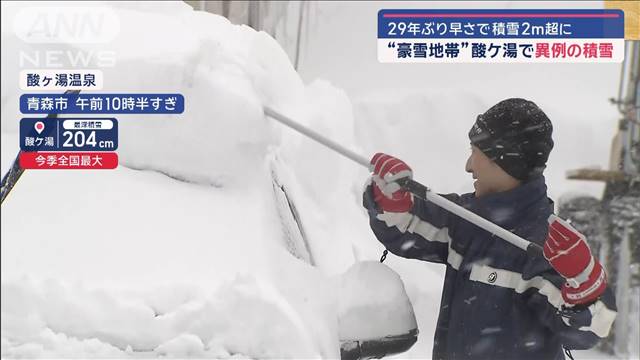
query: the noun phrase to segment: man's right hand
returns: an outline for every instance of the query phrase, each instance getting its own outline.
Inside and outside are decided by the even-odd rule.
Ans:
[[[413,195],[401,187],[396,181],[406,178],[412,179],[412,170],[406,163],[392,156],[382,153],[376,153],[370,161],[372,173],[374,200],[384,212],[408,212],[413,206]]]

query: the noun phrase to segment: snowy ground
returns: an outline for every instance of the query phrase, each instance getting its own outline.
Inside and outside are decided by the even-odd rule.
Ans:
[[[121,20],[121,34],[108,48],[117,53],[117,66],[104,70],[108,90],[116,92],[181,92],[188,101],[184,115],[120,116],[120,167],[113,171],[27,171],[2,207],[2,357],[146,357],[150,356],[334,358],[338,356],[338,315],[343,315],[345,274],[356,261],[378,259],[382,249],[373,238],[359,200],[366,172],[350,162],[262,117],[260,106],[266,103],[365,155],[385,150],[407,159],[415,168],[416,176],[440,191],[468,191],[471,181],[462,170],[468,149],[466,133],[475,115],[503,97],[517,95],[534,99],[555,119],[557,146],[549,168],[551,192],[554,196],[577,188],[599,196],[599,186],[564,181],[564,170],[594,164],[605,166],[615,113],[605,99],[614,95],[619,68],[611,65],[550,66],[512,65],[498,69],[436,66],[402,68],[379,64],[371,47],[336,62],[315,52],[327,51],[332,31],[341,31],[349,43],[367,44],[377,10],[386,4],[318,4],[317,30],[312,33],[299,76],[274,39],[213,15],[194,12],[183,3],[154,4],[110,3]],[[415,311],[421,333],[417,345],[397,358],[430,358],[444,268],[422,262],[400,259],[390,255],[386,264],[400,274]],[[12,54],[31,48],[12,36],[10,21],[20,5],[2,2],[2,135],[1,168],[4,175],[17,153],[17,59]],[[287,253],[273,195],[270,171],[275,161],[280,165],[279,175],[298,209],[316,266],[312,267]],[[600,359],[604,355],[587,351],[576,358]],[[394,303],[373,293],[365,298]],[[349,28],[347,19],[359,24]],[[346,28],[362,29],[344,34]]]

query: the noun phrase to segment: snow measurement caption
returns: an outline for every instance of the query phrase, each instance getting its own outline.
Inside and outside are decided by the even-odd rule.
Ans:
[[[118,146],[118,121],[114,118],[99,118],[57,118],[53,119],[43,118],[22,118],[20,125],[21,150],[30,152],[37,151],[115,151]]]

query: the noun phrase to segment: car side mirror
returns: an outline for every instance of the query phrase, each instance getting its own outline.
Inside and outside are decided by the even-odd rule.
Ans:
[[[386,265],[376,261],[367,261],[354,264],[341,278],[338,318],[339,335],[341,350],[341,360],[380,358],[385,356],[404,352],[411,348],[416,341],[419,333],[413,308],[399,275]]]

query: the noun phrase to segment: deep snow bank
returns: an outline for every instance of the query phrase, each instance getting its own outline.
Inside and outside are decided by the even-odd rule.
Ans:
[[[308,332],[293,307],[270,284],[261,282],[250,276],[243,276],[219,287],[212,293],[200,297],[196,289],[175,287],[147,294],[114,294],[100,289],[89,290],[80,286],[68,286],[52,280],[40,283],[28,280],[2,284],[3,338],[2,357],[128,357],[136,354],[144,356],[181,356],[226,358],[235,354],[259,358],[317,356],[310,349],[314,347]]]

